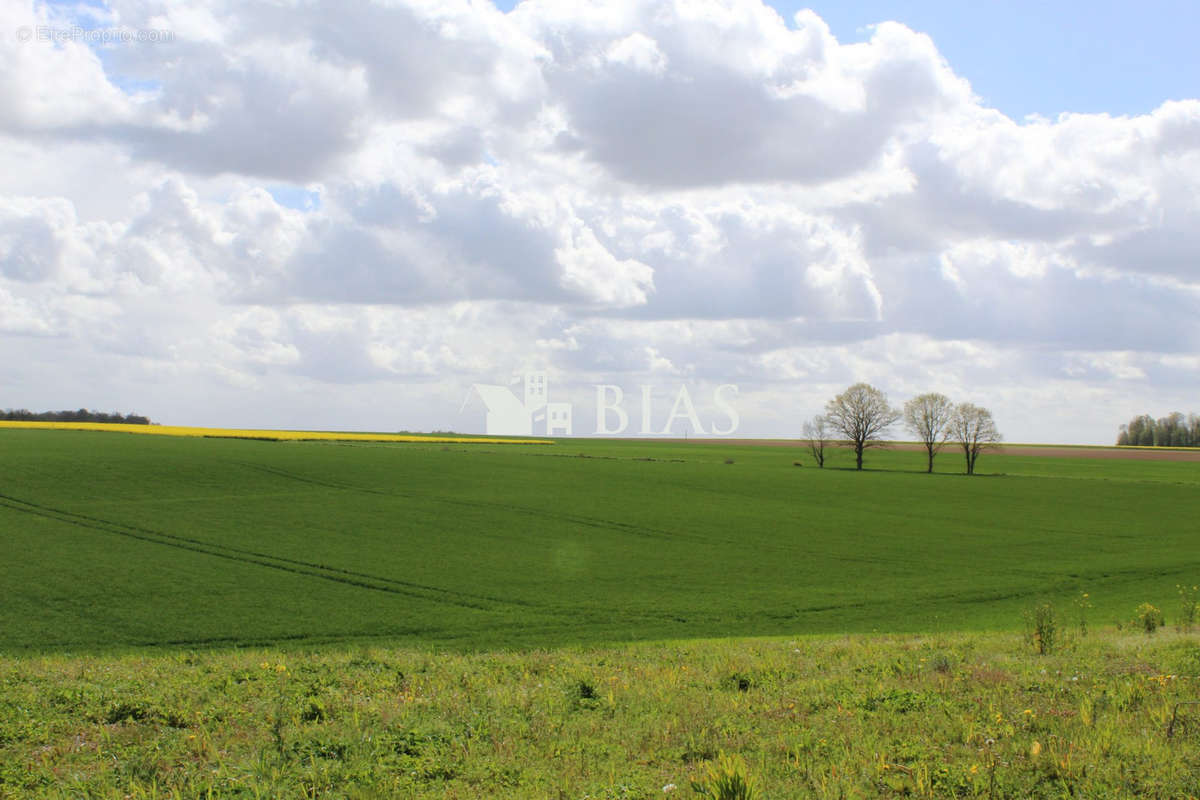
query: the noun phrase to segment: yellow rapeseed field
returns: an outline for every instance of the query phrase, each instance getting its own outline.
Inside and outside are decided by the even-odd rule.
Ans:
[[[232,438],[289,441],[353,441],[376,442],[517,444],[546,444],[551,442],[545,439],[523,439],[368,433],[231,429],[177,426],[78,422],[0,421],[0,430],[16,428],[26,429],[76,430],[132,433],[136,434],[212,438]]]

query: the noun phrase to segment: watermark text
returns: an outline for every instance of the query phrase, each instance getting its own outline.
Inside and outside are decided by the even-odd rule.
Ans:
[[[172,30],[147,28],[85,28],[78,26],[61,26],[37,25],[19,27],[16,31],[16,38],[18,42],[26,43],[31,42],[62,44],[69,42],[77,42],[89,45],[106,45],[144,43],[171,43],[176,39]]]

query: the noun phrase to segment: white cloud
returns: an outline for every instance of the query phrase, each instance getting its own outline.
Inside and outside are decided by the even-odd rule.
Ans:
[[[1105,441],[1122,418],[1149,406],[1184,405],[1200,385],[1192,356],[1200,343],[1200,100],[1173,101],[1143,116],[1073,115],[1016,122],[982,105],[926,36],[895,23],[879,24],[864,43],[840,44],[815,12],[801,11],[790,26],[758,0],[530,0],[504,15],[487,2],[197,3],[121,0],[88,9],[5,0],[0,9],[0,351],[7,360],[0,382],[20,392],[0,405],[105,405],[191,421],[264,424],[239,417],[249,392],[271,397],[293,425],[307,413],[361,414],[363,427],[389,428],[354,387],[396,400],[387,417],[453,428],[421,403],[458,405],[462,383],[540,362],[550,365],[565,385],[660,378],[742,383],[743,425],[757,433],[792,432],[789,419],[853,380],[867,379],[902,397],[932,388],[993,405],[1011,437]],[[21,26],[68,27],[84,12],[98,25],[172,30],[170,43],[113,46],[16,41]],[[1092,398],[1094,410],[1054,424],[1053,399]],[[290,209],[270,194],[281,185],[313,193],[311,207]],[[219,411],[201,410],[192,398],[209,390]]]

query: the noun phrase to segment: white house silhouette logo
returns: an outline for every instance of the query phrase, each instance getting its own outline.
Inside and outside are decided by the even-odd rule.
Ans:
[[[525,436],[534,435],[536,426],[538,433],[548,436],[559,435],[572,435],[572,403],[548,402],[548,381],[545,371],[532,371],[513,378],[512,385],[524,382],[524,402],[507,386],[483,384],[473,384],[467,398],[468,402],[472,392],[478,395],[487,408],[486,419],[486,433],[490,435],[513,436]]]

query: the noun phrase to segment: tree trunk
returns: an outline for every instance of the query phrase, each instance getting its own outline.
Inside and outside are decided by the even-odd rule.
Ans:
[[[928,450],[928,463],[927,474],[931,474],[933,469],[934,453],[933,449],[931,446]]]
[[[856,469],[862,471],[863,449],[861,444],[856,444]]]

